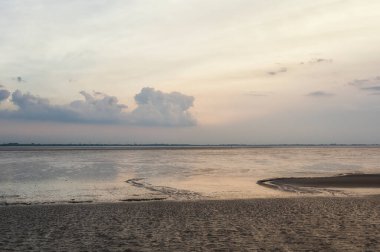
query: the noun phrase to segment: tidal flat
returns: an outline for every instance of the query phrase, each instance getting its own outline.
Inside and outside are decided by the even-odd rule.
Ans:
[[[76,204],[65,204],[0,207],[0,250],[5,251],[216,251],[363,251],[380,251],[380,196],[366,196],[364,197],[307,197],[228,200],[171,201]]]

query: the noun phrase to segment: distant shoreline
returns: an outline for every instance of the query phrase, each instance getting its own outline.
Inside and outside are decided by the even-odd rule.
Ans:
[[[380,144],[55,144],[27,143],[4,143],[0,145],[0,147],[246,147],[250,148],[277,147],[380,147]]]
[[[283,148],[285,149],[298,148],[310,149],[315,148],[373,148],[380,148],[380,145],[233,145],[235,144],[227,145],[203,145],[161,144],[121,145],[95,144],[19,144],[15,145],[11,144],[0,144],[0,151],[71,151],[75,150],[90,151],[96,151],[131,150],[184,150],[221,149],[219,150],[228,149],[260,149]]]

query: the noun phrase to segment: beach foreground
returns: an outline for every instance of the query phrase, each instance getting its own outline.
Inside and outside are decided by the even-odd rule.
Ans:
[[[240,250],[278,250],[345,251],[380,251],[380,196],[355,198],[347,197],[263,199],[214,201],[158,202],[130,202],[126,203],[11,206],[0,207],[0,250],[22,250],[61,250],[69,251],[84,250],[141,251],[159,250],[163,251]]]

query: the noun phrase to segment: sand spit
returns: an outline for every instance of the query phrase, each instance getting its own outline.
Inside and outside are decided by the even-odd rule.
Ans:
[[[217,201],[187,201],[183,202],[169,201],[116,203],[110,204],[77,204],[55,205],[15,206],[0,207],[0,250],[33,251],[172,251],[258,251],[380,251],[380,196],[356,198],[346,197],[336,197],[324,198],[320,197],[300,198],[267,199]]]
[[[131,198],[119,200],[119,201],[128,202],[135,202],[150,201],[157,201],[166,200],[166,198],[161,198],[157,197],[155,198]]]
[[[300,177],[278,178],[259,180],[256,184],[274,189],[292,192],[311,193],[320,193],[321,189],[314,190],[316,188],[326,188],[321,191],[325,191],[333,193],[339,191],[328,189],[327,188],[376,188],[380,188],[380,174],[343,174],[339,175],[330,177]]]

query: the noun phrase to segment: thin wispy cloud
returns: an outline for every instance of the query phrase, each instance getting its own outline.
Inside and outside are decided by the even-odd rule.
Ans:
[[[26,81],[23,77],[19,76],[13,78],[11,79],[19,83],[26,82]]]
[[[276,70],[267,72],[267,74],[272,76],[287,72],[289,70],[285,67],[281,67],[283,68],[280,68]]]
[[[363,90],[374,91],[380,91],[380,86],[372,86],[370,87],[364,87],[360,88]]]
[[[42,121],[107,124],[119,124],[145,126],[167,126],[171,127],[192,126],[196,124],[196,120],[188,110],[193,106],[194,98],[177,92],[166,93],[150,88],[143,88],[140,93],[135,96],[137,107],[131,112],[126,111],[128,105],[122,104],[118,101],[117,97],[98,92],[89,93],[85,91],[79,92],[83,96],[83,100],[76,100],[64,105],[54,105],[47,99],[17,90],[11,94],[11,101],[16,108],[15,110],[0,110],[0,118]],[[0,101],[8,98],[11,93],[7,90],[0,90]]]
[[[312,65],[324,63],[332,63],[333,61],[332,59],[320,58],[316,58],[312,59],[308,61],[304,62],[300,62],[301,65],[308,64],[308,65]]]
[[[265,92],[255,91],[251,91],[244,94],[246,95],[256,97],[265,97],[270,95],[274,93],[270,92]]]
[[[375,94],[376,96],[378,91],[379,93],[380,89],[380,76],[377,76],[373,78],[363,79],[356,79],[348,83],[348,84],[357,88],[360,90],[370,92],[370,94]]]
[[[350,85],[361,88],[365,88],[373,86],[380,85],[380,76],[377,76],[373,78],[363,79],[356,79],[348,83]]]
[[[315,92],[311,92],[307,94],[307,96],[319,98],[325,97],[329,97],[334,96],[334,94],[323,91],[313,91]]]

